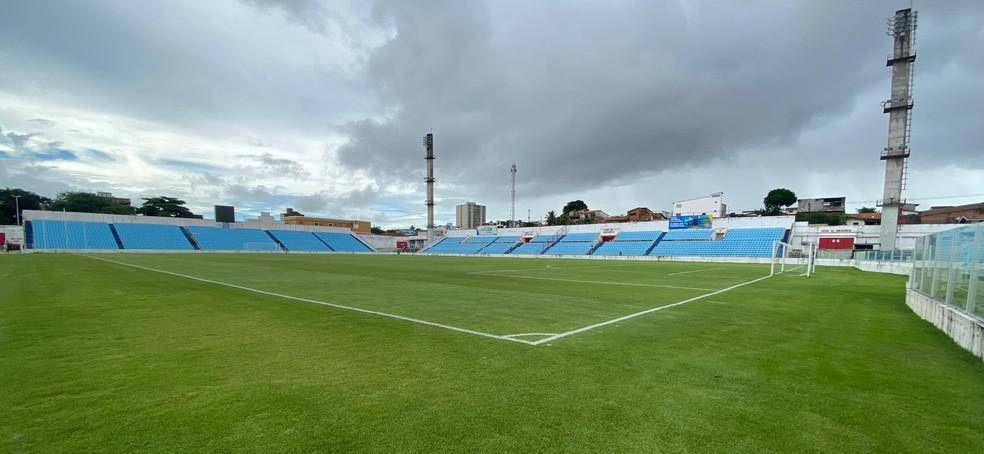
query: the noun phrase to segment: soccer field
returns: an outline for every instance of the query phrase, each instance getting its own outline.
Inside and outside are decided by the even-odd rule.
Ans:
[[[808,280],[792,273],[767,278],[769,265],[668,262],[348,255],[217,254],[99,255],[24,254],[0,260],[0,451],[343,451],[881,451],[981,452],[984,442],[984,364],[904,307],[904,277],[825,267]]]

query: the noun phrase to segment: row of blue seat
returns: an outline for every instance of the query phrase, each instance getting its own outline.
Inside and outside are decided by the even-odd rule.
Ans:
[[[43,249],[118,249],[119,247],[108,223],[102,222],[60,221],[43,220],[30,222],[33,234],[35,248]]]
[[[519,243],[520,237],[494,237],[446,238],[425,252],[434,253],[479,254],[557,255],[635,256],[702,256],[767,257],[771,255],[774,241],[781,240],[785,232],[785,228],[746,228],[728,230],[722,240],[711,240],[713,232],[709,230],[675,230],[670,232],[652,231],[623,232],[617,235],[613,241],[597,243],[598,233],[575,233],[562,236],[552,235],[535,235],[529,243]]]
[[[343,252],[372,252],[371,248],[351,234],[337,232],[310,232],[296,231],[223,228],[198,226],[186,227],[188,237],[180,226],[172,225],[126,223],[112,224],[101,222],[63,221],[41,220],[28,222],[29,246],[36,249],[112,250],[116,249],[145,250],[195,250],[192,240],[203,250],[224,251],[286,251]]]

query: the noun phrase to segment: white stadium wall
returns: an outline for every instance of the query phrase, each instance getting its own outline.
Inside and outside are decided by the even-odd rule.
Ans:
[[[20,245],[24,245],[24,231],[21,226],[13,225],[2,225],[0,228],[0,233],[3,233],[5,243],[8,243]],[[0,244],[1,249],[4,244]]]

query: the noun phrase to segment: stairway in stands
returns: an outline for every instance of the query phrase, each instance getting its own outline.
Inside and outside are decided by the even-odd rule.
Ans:
[[[551,241],[543,250],[540,254],[545,254],[548,250],[558,243],[562,240],[564,236],[566,236],[569,230],[569,227],[565,225],[554,234]]]
[[[187,228],[187,226],[180,226],[180,229],[183,234],[192,245],[195,250],[202,250],[201,246]]]
[[[125,249],[121,238],[117,230],[116,229],[114,224],[108,224],[114,239],[117,245],[118,249]]]

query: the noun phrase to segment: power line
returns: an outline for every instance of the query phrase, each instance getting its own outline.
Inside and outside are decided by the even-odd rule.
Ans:
[[[909,202],[914,201],[921,201],[940,200],[961,198],[974,197],[984,197],[984,193],[978,193],[976,194],[950,195],[944,196],[923,197],[917,198],[908,198],[905,200]],[[855,201],[845,203],[851,205],[857,204],[876,203],[879,201],[875,200],[869,200],[867,201]]]

